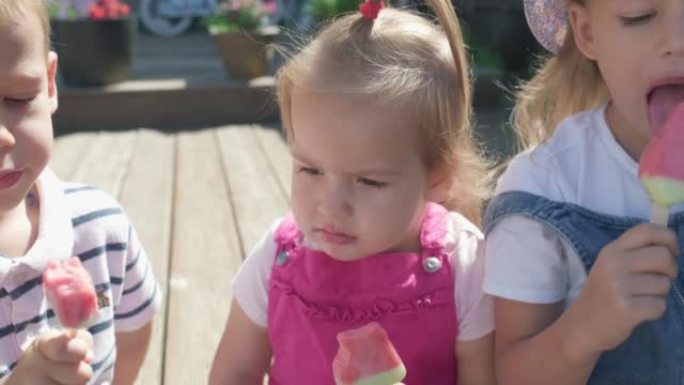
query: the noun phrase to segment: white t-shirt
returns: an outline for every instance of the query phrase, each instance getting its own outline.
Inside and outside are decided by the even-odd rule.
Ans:
[[[650,217],[651,203],[637,176],[638,165],[617,142],[606,123],[605,106],[574,115],[561,122],[552,137],[533,151],[517,155],[500,179],[497,188],[497,194],[509,191],[522,191],[541,196],[554,201],[576,204],[596,212],[617,216],[628,216],[646,219]],[[586,273],[578,255],[565,239],[553,230],[530,218],[521,216],[513,216],[500,220],[488,234],[485,249],[486,263],[485,292],[494,296],[527,303],[548,304],[564,301],[567,308],[576,298],[586,279]],[[674,207],[673,212],[683,211],[683,205]]]
[[[484,276],[484,259],[482,255],[483,236],[478,228],[458,213],[451,213],[445,248],[451,256],[450,262],[453,270],[455,281],[455,299],[458,323],[458,340],[465,341],[481,338],[494,330],[493,299],[482,292],[482,283]],[[278,245],[274,240],[274,233],[282,219],[281,217],[251,251],[235,277],[233,284],[235,298],[242,309],[254,324],[265,328],[267,324],[268,284]],[[308,248],[313,246],[304,239],[304,243]]]

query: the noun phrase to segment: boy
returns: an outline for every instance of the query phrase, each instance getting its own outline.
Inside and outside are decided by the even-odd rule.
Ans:
[[[116,201],[102,192],[91,187],[61,182],[47,167],[53,138],[51,116],[57,108],[57,93],[55,79],[57,55],[49,50],[49,24],[44,0],[1,0],[0,5],[0,383],[5,385],[24,384],[133,384],[145,356],[150,337],[153,316],[162,299],[148,260],[129,221]],[[87,330],[59,330],[54,312],[46,301],[40,280],[48,260],[62,260],[76,255],[93,278],[98,295],[99,309]]]

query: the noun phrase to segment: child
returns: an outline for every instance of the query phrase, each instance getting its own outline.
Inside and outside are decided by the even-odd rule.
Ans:
[[[279,102],[289,145],[294,159],[292,187],[293,214],[277,222],[247,258],[234,283],[235,300],[210,374],[210,384],[260,384],[268,371],[271,384],[334,384],[331,364],[337,348],[336,333],[376,321],[385,328],[407,367],[407,385],[485,384],[493,384],[493,304],[482,292],[483,263],[477,257],[481,234],[473,222],[479,222],[485,168],[471,139],[469,71],[458,21],[448,0],[432,1],[444,31],[429,20],[406,11],[380,8],[382,3],[367,0],[359,12],[335,20],[283,67],[278,76]]]
[[[521,91],[514,112],[514,121],[522,143],[531,149],[515,157],[498,183],[497,194],[485,216],[487,269],[484,290],[495,297],[497,376],[503,384],[684,384],[684,350],[679,342],[684,336],[684,280],[677,272],[677,264],[683,262],[680,247],[684,241],[684,216],[681,205],[673,209],[668,228],[647,224],[652,204],[637,178],[638,158],[652,135],[677,103],[684,101],[684,3],[680,0],[634,1],[612,0],[525,0],[529,24],[542,44],[554,54]]]
[[[146,256],[131,225],[114,199],[93,188],[61,182],[47,167],[53,138],[51,116],[58,106],[55,76],[57,57],[49,48],[49,25],[44,2],[40,0],[2,0],[0,6],[0,252],[0,381],[4,384],[132,384],[143,361],[150,335],[152,317],[160,301],[160,296]],[[95,282],[100,309],[86,330],[59,330],[54,311],[46,301],[40,280],[48,260],[64,260],[74,255],[79,257]]]

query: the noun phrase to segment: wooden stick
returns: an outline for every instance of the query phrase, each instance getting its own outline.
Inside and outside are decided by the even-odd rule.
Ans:
[[[669,217],[670,209],[669,207],[659,205],[654,203],[652,206],[651,223],[663,226],[667,226]]]

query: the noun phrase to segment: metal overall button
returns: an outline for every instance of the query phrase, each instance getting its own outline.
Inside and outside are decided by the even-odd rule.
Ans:
[[[440,270],[442,266],[442,262],[438,257],[432,256],[427,258],[426,258],[423,263],[424,268],[427,272],[432,273],[434,273]]]
[[[281,251],[278,255],[277,253],[276,259],[275,261],[276,265],[281,265],[285,263],[288,259],[289,257],[289,255],[287,251]]]

